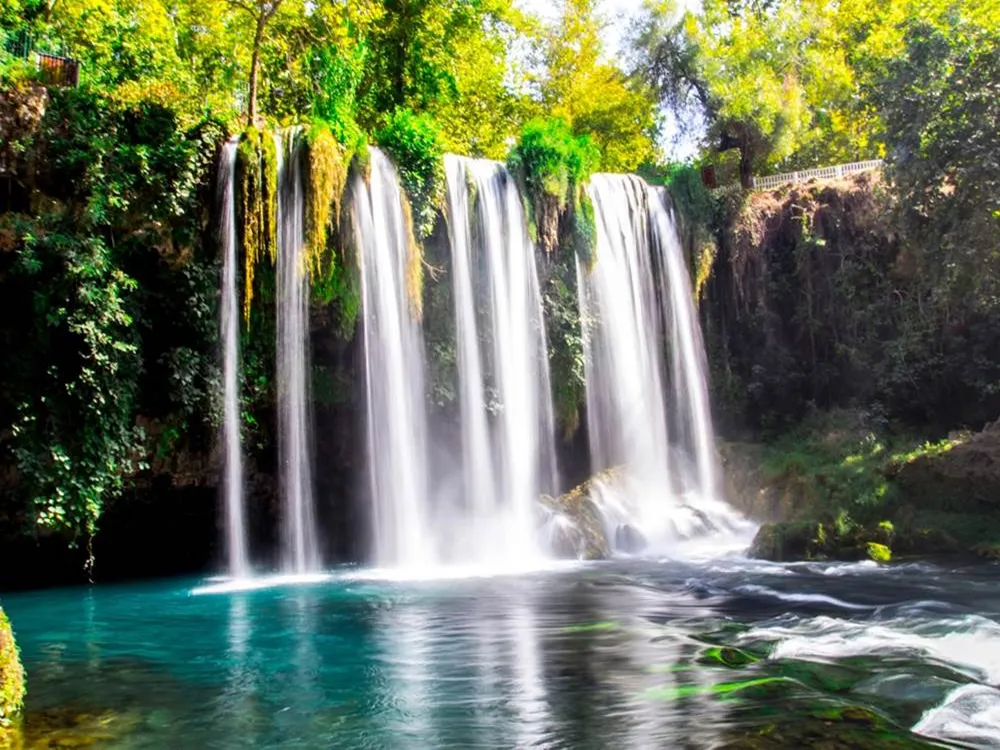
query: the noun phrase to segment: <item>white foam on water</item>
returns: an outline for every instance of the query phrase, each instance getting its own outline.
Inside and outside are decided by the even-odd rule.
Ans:
[[[450,581],[469,579],[508,577],[544,573],[561,573],[576,570],[586,565],[593,565],[598,563],[575,560],[542,560],[527,560],[519,565],[501,561],[494,564],[457,564],[410,567],[352,568],[326,572],[299,574],[278,574],[238,578],[215,576],[206,579],[206,584],[193,588],[189,593],[194,596],[238,593],[285,587],[293,587],[329,583],[352,582],[419,582]]]
[[[852,603],[830,596],[822,594],[816,594],[785,592],[754,584],[747,584],[735,588],[733,592],[754,596],[763,596],[772,597],[782,601],[803,604],[824,604],[850,610],[867,611],[875,610],[873,606]]]
[[[578,569],[586,563],[576,560],[528,560],[520,564],[501,562],[494,564],[468,564],[438,565],[422,567],[401,567],[369,568],[359,569],[337,577],[342,580],[361,581],[407,582],[457,580],[479,578],[491,578],[551,572],[564,572]]]
[[[1000,682],[1000,624],[983,617],[971,616],[918,622],[897,620],[880,622],[844,620],[821,616],[786,625],[775,624],[754,628],[739,636],[742,641],[768,641],[776,644],[770,655],[772,659],[790,658],[799,659],[834,660],[858,656],[897,657],[915,657],[938,661],[973,679],[993,684]]]
[[[829,576],[837,576],[852,575],[877,571],[880,567],[877,562],[870,560],[865,560],[859,562],[827,566],[820,569],[821,574]]]
[[[951,692],[941,705],[927,711],[913,728],[913,732],[930,738],[953,742],[974,748],[1000,748],[1000,690],[982,685],[964,685]]]
[[[309,585],[331,581],[335,577],[327,573],[308,573],[306,574],[282,574],[254,577],[223,579],[212,578],[208,580],[214,582],[191,589],[190,594],[194,596],[203,595],[224,594],[253,591],[282,587]]]

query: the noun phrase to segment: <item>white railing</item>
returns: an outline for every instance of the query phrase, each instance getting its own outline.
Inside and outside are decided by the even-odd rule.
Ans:
[[[864,161],[812,169],[795,172],[753,178],[752,183],[753,188],[759,190],[771,189],[786,184],[797,184],[813,179],[835,179],[850,174],[882,168],[883,164],[882,160]]]

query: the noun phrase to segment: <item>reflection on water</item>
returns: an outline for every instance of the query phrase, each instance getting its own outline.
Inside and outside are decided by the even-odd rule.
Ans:
[[[396,581],[351,570],[299,582],[245,587],[169,582],[19,594],[3,599],[18,633],[30,679],[29,711],[63,707],[102,716],[99,747],[144,748],[677,748],[810,746],[810,732],[844,734],[838,747],[884,747],[887,735],[923,747],[911,729],[967,747],[998,747],[1000,598],[991,567],[949,570],[932,566],[773,565],[729,558],[695,563],[624,561],[513,576]]]

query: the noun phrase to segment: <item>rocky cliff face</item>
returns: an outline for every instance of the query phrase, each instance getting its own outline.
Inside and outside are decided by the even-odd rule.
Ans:
[[[733,197],[721,206],[715,228],[717,251],[699,301],[711,373],[713,402],[720,431],[731,436],[780,430],[796,423],[813,408],[878,407],[888,417],[945,431],[961,426],[979,427],[1000,415],[1000,398],[989,386],[1000,374],[1000,329],[972,303],[963,308],[936,301],[942,291],[931,286],[917,253],[899,229],[900,208],[876,171],[833,181],[819,181]]]

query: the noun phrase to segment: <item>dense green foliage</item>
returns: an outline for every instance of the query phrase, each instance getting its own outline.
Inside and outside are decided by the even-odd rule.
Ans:
[[[427,237],[433,229],[444,195],[445,185],[441,134],[433,120],[426,115],[416,115],[408,109],[399,109],[390,116],[385,126],[376,133],[376,140],[391,156],[399,171],[401,181],[411,199],[416,230],[421,238]]]
[[[585,400],[585,363],[579,305],[577,295],[575,259],[571,251],[566,253],[554,270],[543,291],[543,308],[546,324],[546,335],[549,348],[549,363],[553,394],[553,406],[557,423],[565,440],[572,438],[580,424],[580,409]]]
[[[988,29],[957,16],[942,28],[921,21],[906,25],[904,54],[892,60],[876,86],[887,140],[893,146],[886,160],[899,203],[900,224],[923,288],[918,293],[935,304],[944,324],[975,325],[1000,309],[1000,24]],[[982,385],[990,390],[1000,387],[1000,380]]]
[[[566,121],[558,118],[532,120],[525,125],[517,145],[508,158],[512,169],[523,173],[526,186],[532,194],[547,194],[558,199],[560,208],[564,208],[574,186],[584,183],[597,166],[600,154],[588,135],[576,136]]]
[[[804,558],[869,558],[883,562],[896,553],[905,555],[977,549],[984,541],[995,542],[1000,536],[1000,521],[992,510],[993,480],[985,475],[972,479],[983,487],[983,502],[966,491],[968,482],[958,477],[956,470],[964,472],[970,464],[983,462],[976,446],[991,438],[964,433],[933,441],[924,440],[885,421],[884,415],[847,410],[815,412],[765,447],[762,458],[762,491],[753,510],[782,523],[763,529],[755,544],[760,555],[774,559]],[[958,491],[950,492],[934,484],[934,477],[947,475]],[[928,485],[925,493],[916,485]]]
[[[242,230],[240,235],[244,265],[243,286],[243,312],[245,321],[249,322],[255,290],[255,273],[259,265],[266,260],[274,265],[277,253],[277,208],[278,174],[276,144],[273,134],[251,126],[244,132],[237,149],[237,195],[239,202],[237,215]]]
[[[142,466],[147,449],[135,412],[182,427],[211,417],[210,403],[216,377],[213,362],[215,265],[200,252],[202,207],[221,130],[209,122],[184,131],[171,111],[151,103],[123,107],[88,89],[51,91],[35,128],[19,134],[21,152],[39,155],[29,172],[22,161],[9,178],[13,201],[0,222],[5,248],[0,265],[5,325],[0,336],[9,355],[3,377],[4,413],[13,427],[4,447],[14,459],[23,480],[10,513],[37,528],[93,537],[101,510],[121,489],[128,476]],[[187,301],[179,313],[169,301],[180,289]]]
[[[589,134],[595,145],[595,164],[605,171],[631,172],[641,165],[656,160],[655,140],[657,131],[655,95],[642,76],[628,76],[606,58],[610,51],[602,44],[602,32],[608,22],[601,16],[602,4],[593,0],[561,0],[558,4],[561,12],[558,21],[543,30],[537,51],[541,72],[538,83],[544,115],[565,120],[576,134]]]
[[[561,217],[572,207],[572,213],[583,221],[593,223],[589,212],[589,201],[584,194],[585,182],[598,165],[600,153],[589,135],[575,135],[565,120],[558,118],[532,120],[526,123],[518,141],[508,157],[508,165],[522,185],[529,221],[536,239],[545,251],[551,253],[558,243]],[[584,234],[593,240],[592,233],[585,225]]]
[[[4,729],[9,726],[13,718],[19,714],[22,709],[26,690],[24,672],[20,660],[19,652],[10,623],[4,611],[0,607],[0,741]]]

